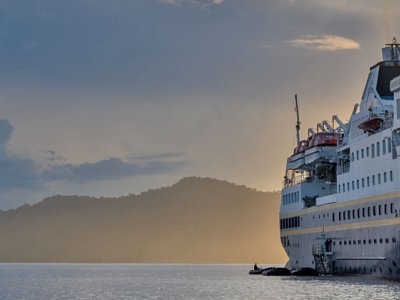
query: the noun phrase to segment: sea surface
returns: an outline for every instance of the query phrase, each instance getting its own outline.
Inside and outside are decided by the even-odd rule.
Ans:
[[[130,264],[0,264],[0,299],[14,300],[21,299],[121,299],[293,299],[400,299],[400,283],[376,278],[358,277],[325,277],[309,278],[252,276],[248,275],[248,271],[251,266],[239,265],[162,265]]]

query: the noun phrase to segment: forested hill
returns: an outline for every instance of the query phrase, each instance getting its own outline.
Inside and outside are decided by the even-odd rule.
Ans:
[[[279,242],[279,193],[260,192],[246,187],[219,180],[207,178],[190,177],[183,179],[171,186],[145,192],[139,195],[133,195],[117,198],[97,198],[81,196],[55,196],[44,200],[34,205],[25,205],[14,210],[0,212],[0,262],[101,262],[168,263],[285,263],[286,257]]]

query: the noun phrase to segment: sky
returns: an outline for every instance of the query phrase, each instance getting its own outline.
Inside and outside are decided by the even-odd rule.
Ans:
[[[295,129],[294,94],[298,93],[303,137],[309,127],[336,114],[346,122],[355,103],[359,101],[370,66],[381,60],[381,48],[395,36],[400,36],[396,1],[316,0],[93,0],[0,0],[0,209],[14,208],[25,203],[35,203],[45,197],[57,194],[105,196],[117,196],[140,193],[150,189],[171,185],[186,175],[219,178],[265,191],[280,190],[286,159],[295,146]]]

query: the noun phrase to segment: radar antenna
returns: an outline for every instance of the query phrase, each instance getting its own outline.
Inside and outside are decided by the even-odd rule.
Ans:
[[[399,61],[399,55],[400,47],[400,43],[397,42],[396,37],[393,37],[391,43],[384,44],[387,46],[390,46],[391,50],[391,57],[392,61]]]
[[[296,104],[295,110],[297,115],[296,132],[296,137],[297,145],[301,144],[300,143],[300,124],[301,124],[299,116],[299,110],[298,105],[297,94],[295,94],[295,106]]]

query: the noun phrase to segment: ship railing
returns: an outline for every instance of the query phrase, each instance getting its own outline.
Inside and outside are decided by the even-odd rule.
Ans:
[[[310,182],[312,182],[312,178],[307,174],[299,174],[299,175],[291,177],[292,178],[286,178],[284,179],[282,184],[284,188],[291,187],[301,183]]]

